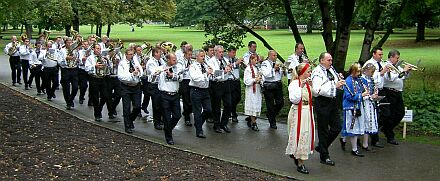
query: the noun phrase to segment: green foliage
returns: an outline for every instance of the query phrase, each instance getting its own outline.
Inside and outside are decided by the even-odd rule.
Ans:
[[[413,110],[414,118],[410,128],[411,130],[420,134],[440,136],[440,93],[436,92],[430,92],[420,91],[418,92],[404,93],[404,100],[405,104],[409,109]]]

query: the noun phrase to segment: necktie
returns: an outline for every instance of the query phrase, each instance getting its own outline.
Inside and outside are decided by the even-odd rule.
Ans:
[[[219,59],[220,63],[219,61],[220,69],[223,70],[224,70],[223,59]]]
[[[40,53],[41,52],[37,49],[36,53],[37,57],[38,60],[38,57]]]
[[[201,67],[202,73],[206,73],[206,69],[203,63],[202,65],[201,63]]]
[[[334,80],[334,76],[333,75],[330,71],[329,69],[325,70],[327,71],[327,76],[330,81],[333,81]]]
[[[380,63],[381,62],[377,62],[379,69],[379,71],[382,71],[382,67]]]
[[[160,60],[158,60],[159,67],[160,66],[162,65]]]

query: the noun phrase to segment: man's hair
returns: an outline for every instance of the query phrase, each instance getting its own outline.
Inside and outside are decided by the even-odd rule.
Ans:
[[[232,46],[228,48],[228,52],[235,51],[237,51],[237,48],[236,48]]]
[[[302,43],[296,43],[295,46],[295,51],[297,49],[299,45],[303,45],[304,47],[304,44]]]
[[[372,50],[373,53],[377,53],[377,50],[383,51],[384,50],[380,47],[374,47]]]
[[[217,53],[217,52],[220,48],[224,50],[223,46],[221,45],[216,45],[214,48],[214,52]]]
[[[319,57],[319,61],[321,62],[327,53],[328,52],[322,52]]]
[[[248,46],[249,47],[254,44],[256,44],[256,42],[254,41],[249,41]]]
[[[180,45],[180,47],[182,47],[188,44],[188,42],[186,41],[182,41]]]
[[[193,46],[191,44],[187,44],[183,46],[183,53],[186,53],[190,51],[193,51]]]
[[[214,48],[214,45],[210,44],[205,46],[204,45],[203,50],[207,52],[209,49],[210,48]]]
[[[395,57],[393,56],[400,55],[400,52],[398,50],[394,49],[390,50],[390,52],[388,54],[388,58]]]
[[[155,47],[157,48],[153,48],[152,53],[153,57],[156,53],[161,52],[161,50],[162,49]]]

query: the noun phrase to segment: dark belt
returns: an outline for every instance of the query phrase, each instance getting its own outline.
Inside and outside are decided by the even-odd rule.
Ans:
[[[201,88],[193,86],[190,86],[190,89],[199,90],[209,90],[209,86],[208,88]]]
[[[141,83],[135,83],[137,84],[133,83],[133,84],[122,83],[122,85],[130,87],[135,87],[139,85]]]
[[[383,89],[395,92],[402,92],[398,90],[396,90],[398,89],[384,87]]]
[[[174,92],[160,91],[163,93],[167,95],[168,95],[172,96],[177,95],[178,92]]]
[[[331,97],[320,96],[316,97],[317,99],[328,100],[329,101],[336,100],[336,97]]]

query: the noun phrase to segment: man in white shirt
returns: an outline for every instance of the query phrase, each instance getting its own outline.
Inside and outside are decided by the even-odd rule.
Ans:
[[[9,60],[11,71],[12,85],[16,87],[16,83],[21,84],[21,71],[20,56],[19,51],[20,45],[18,41],[16,36],[12,36],[11,38],[11,42],[7,44],[4,50],[4,52],[5,54],[10,56],[9,59]]]
[[[161,59],[162,53],[161,49],[156,47],[152,51],[152,56],[148,61],[146,67],[147,67],[146,71],[147,71],[149,86],[149,93],[151,96],[152,105],[153,113],[153,120],[155,129],[160,130],[164,129],[163,128],[163,123],[162,119],[163,111],[161,104],[162,105],[161,101],[160,92],[158,88],[158,74],[160,71],[160,67],[165,64],[165,60]]]
[[[150,58],[149,55],[143,55],[143,50],[142,46],[137,45],[135,46],[134,47],[135,53],[133,57],[134,61],[136,61],[140,64],[143,69],[144,75],[141,75],[141,89],[143,94],[143,98],[141,108],[147,115],[149,114],[148,109],[147,110],[149,104],[151,95],[150,96],[149,89],[150,84],[148,81],[148,76],[146,76],[146,66],[149,59]],[[140,112],[139,117],[142,117],[142,115]]]
[[[276,117],[283,106],[284,102],[281,78],[282,80],[283,71],[280,67],[280,65],[276,63],[277,57],[277,53],[273,50],[268,51],[268,59],[262,62],[261,67],[261,72],[263,76],[263,84],[264,90],[263,92],[265,99],[267,111],[266,115],[268,119],[270,124],[270,128],[277,129],[276,122]]]
[[[85,99],[85,94],[87,90],[88,86],[88,74],[85,69],[85,65],[87,58],[86,54],[89,47],[89,42],[87,41],[83,41],[82,44],[82,48],[78,51],[79,55],[79,59],[78,68],[79,66],[78,73],[78,77],[79,93],[80,91],[79,98],[79,103],[82,104]]]
[[[212,109],[211,106],[211,100],[209,92],[209,77],[213,75],[213,70],[205,62],[205,52],[202,50],[196,54],[196,62],[190,67],[189,72],[191,79],[189,83],[190,89],[190,96],[192,104],[192,108],[194,116],[194,124],[196,131],[196,136],[200,138],[206,138],[202,127],[206,119],[211,116]]]
[[[188,42],[184,41],[182,41],[180,45],[180,49],[178,49],[175,53],[176,56],[178,61],[182,59],[184,55],[184,46],[188,44]]]
[[[24,44],[20,46],[19,50],[20,56],[21,67],[23,79],[25,84],[25,89],[28,90],[29,90],[28,74],[29,70],[29,61],[31,58],[31,54],[33,50],[31,48],[29,39],[25,38],[27,39],[23,39]]]
[[[35,80],[37,91],[37,95],[41,95],[44,91],[43,87],[41,83],[42,79],[42,63],[41,61],[43,57],[39,57],[41,53],[41,43],[37,41],[35,44],[35,50],[31,52],[32,57],[30,60],[30,72],[29,83],[29,87],[31,87],[32,83],[34,77],[35,79]]]
[[[332,56],[328,53],[324,52],[320,54],[319,59],[320,65],[315,68],[312,73],[312,88],[314,99],[314,104],[315,116],[318,127],[318,134],[319,142],[315,150],[320,153],[320,162],[327,165],[334,166],[335,162],[330,159],[328,149],[331,144],[337,137],[341,129],[341,120],[336,98],[336,89],[341,89],[345,82],[339,78],[340,76],[334,69],[332,65]]]
[[[166,65],[162,65],[161,68],[165,70],[159,74],[158,86],[162,100],[163,116],[164,128],[165,137],[167,144],[174,145],[174,141],[172,136],[172,132],[174,128],[177,124],[181,117],[181,112],[179,94],[179,82],[182,81],[182,75],[178,74],[179,68],[175,66],[177,61],[175,54],[171,53],[166,55],[167,62]]]
[[[125,53],[125,58],[121,60],[118,65],[118,69],[117,74],[118,77],[121,82],[121,92],[122,96],[123,112],[125,131],[130,134],[133,133],[134,126],[133,122],[141,110],[141,98],[142,96],[140,84],[140,76],[142,75],[143,71],[142,67],[140,67],[139,62],[133,60],[133,56],[134,52],[129,48]],[[131,106],[133,106],[132,110],[130,113]]]
[[[52,47],[52,43],[50,40],[47,44],[47,47],[40,52],[41,56],[43,56],[42,62],[43,66],[43,71],[45,82],[45,87],[48,101],[51,101],[52,98],[55,98],[55,91],[59,84],[59,72],[57,67],[58,65],[58,61],[59,53],[57,49],[53,48],[50,47]]]
[[[205,62],[208,62],[214,55],[214,45],[208,45],[204,47],[204,50],[206,54],[205,58]]]
[[[257,47],[257,45],[255,41],[250,41],[248,44],[248,52],[246,52],[243,56],[243,61],[245,65],[248,65],[249,63],[249,59],[251,55],[252,54],[256,54],[258,58],[258,61],[256,62],[260,63],[264,60],[263,59],[261,56],[260,57],[256,51]]]
[[[66,109],[71,110],[74,106],[74,100],[78,91],[78,51],[73,49],[72,44],[72,40],[68,37],[65,42],[65,47],[60,50],[59,58],[58,62],[61,69],[61,82],[64,99],[66,103]]]
[[[192,126],[192,124],[190,119],[190,115],[192,112],[192,108],[190,96],[190,90],[189,86],[190,78],[189,71],[188,71],[192,64],[193,63],[192,58],[192,52],[193,48],[191,44],[186,44],[183,48],[183,55],[180,60],[179,58],[178,60],[178,64],[177,64],[180,69],[181,72],[182,70],[183,79],[180,83],[180,89],[179,91],[182,97],[183,107],[183,114],[186,126]]]
[[[309,61],[307,57],[304,53],[304,45],[301,43],[296,43],[295,48],[295,52],[291,55],[288,57],[287,62],[290,62],[288,69],[287,76],[288,80],[288,84],[290,84],[292,76],[292,72],[293,74],[295,71],[296,66],[297,66],[301,63],[306,62],[304,63],[308,63]]]
[[[387,66],[394,66],[394,69],[392,69],[384,75],[383,90],[385,97],[382,102],[386,102],[390,103],[389,105],[381,106],[380,117],[382,124],[382,131],[385,135],[389,144],[398,145],[398,143],[395,139],[395,135],[393,129],[400,123],[403,118],[405,114],[404,104],[402,96],[403,89],[404,85],[404,81],[407,77],[411,71],[411,66],[407,65],[403,68],[398,65],[400,57],[400,52],[397,50],[391,50],[388,55]]]
[[[231,96],[231,116],[232,122],[233,122],[237,123],[238,121],[237,117],[238,117],[236,110],[237,109],[237,105],[240,103],[241,99],[241,90],[240,71],[240,67],[242,66],[243,62],[243,58],[238,59],[236,56],[236,51],[238,50],[234,47],[230,47],[226,56],[224,58],[231,64],[229,64],[232,69],[232,71],[229,75],[228,81],[230,82]]]

